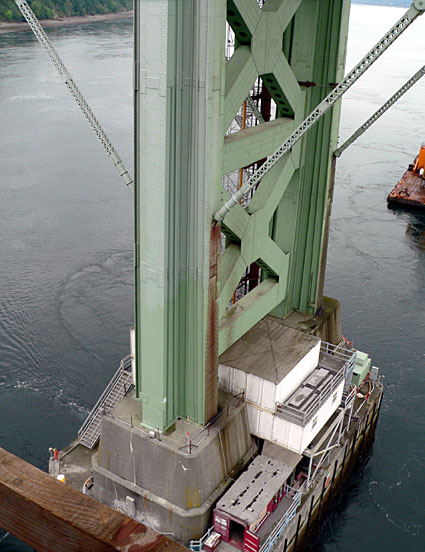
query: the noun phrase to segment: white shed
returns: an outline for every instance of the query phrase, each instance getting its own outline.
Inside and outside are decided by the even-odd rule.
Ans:
[[[320,351],[321,340],[286,326],[278,319],[268,316],[253,328],[224,353],[219,358],[219,388],[235,395],[243,392],[247,403],[249,426],[252,434],[301,454],[326,423],[341,403],[346,365],[345,360]]]
[[[278,318],[268,316],[256,325],[223,354],[219,357],[219,387],[224,390],[235,395],[243,391],[247,402],[266,412],[274,413],[276,403],[282,403],[291,396],[308,375],[313,372],[318,363],[320,348],[320,339],[303,333],[283,325]]]

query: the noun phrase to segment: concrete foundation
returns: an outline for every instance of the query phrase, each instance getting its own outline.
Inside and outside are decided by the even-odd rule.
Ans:
[[[237,398],[220,392],[220,415],[204,429],[186,420],[178,420],[170,432],[161,434],[144,430],[140,424],[140,402],[132,395],[123,399],[111,413],[103,418],[101,440],[97,456],[93,454],[92,467],[94,479],[93,496],[100,501],[182,542],[202,536],[211,524],[211,512],[218,498],[223,494],[234,478],[252,457],[251,443],[245,403]]]

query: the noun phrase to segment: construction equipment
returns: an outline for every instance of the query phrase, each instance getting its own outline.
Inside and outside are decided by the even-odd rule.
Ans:
[[[411,165],[410,164],[400,180],[388,196],[386,201],[391,205],[402,205],[414,208],[425,209],[425,142],[421,145],[418,155]]]

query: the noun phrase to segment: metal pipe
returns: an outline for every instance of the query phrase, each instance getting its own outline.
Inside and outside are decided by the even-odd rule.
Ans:
[[[351,404],[349,413],[349,417],[347,427],[348,431],[349,430],[351,422],[352,415],[354,403],[354,400]]]
[[[313,456],[310,456],[310,459],[308,471],[307,484],[307,489],[309,486],[311,474],[311,471],[313,459]]]

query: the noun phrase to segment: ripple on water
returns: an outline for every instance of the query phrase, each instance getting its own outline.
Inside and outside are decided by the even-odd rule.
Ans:
[[[103,256],[98,263],[85,266],[70,274],[66,281],[58,286],[56,297],[39,298],[35,304],[31,304],[31,297],[22,295],[7,299],[0,304],[0,331],[2,338],[0,345],[0,390],[13,388],[31,390],[41,396],[54,398],[63,404],[74,405],[77,410],[86,411],[95,401],[122,357],[128,354],[129,344],[128,332],[132,322],[132,257],[130,252],[114,252]]]
[[[54,95],[43,93],[36,94],[24,93],[26,94],[21,94],[14,96],[9,97],[7,101],[11,103],[15,103],[32,102],[36,100],[50,101],[58,98],[59,97]]]
[[[86,266],[71,274],[58,294],[58,308],[62,322],[72,339],[84,350],[98,358],[99,340],[104,343],[105,339],[121,351],[122,335],[118,329],[126,328],[128,332],[133,320],[132,312],[133,276],[131,251],[124,252],[116,252],[102,258],[98,263]]]

